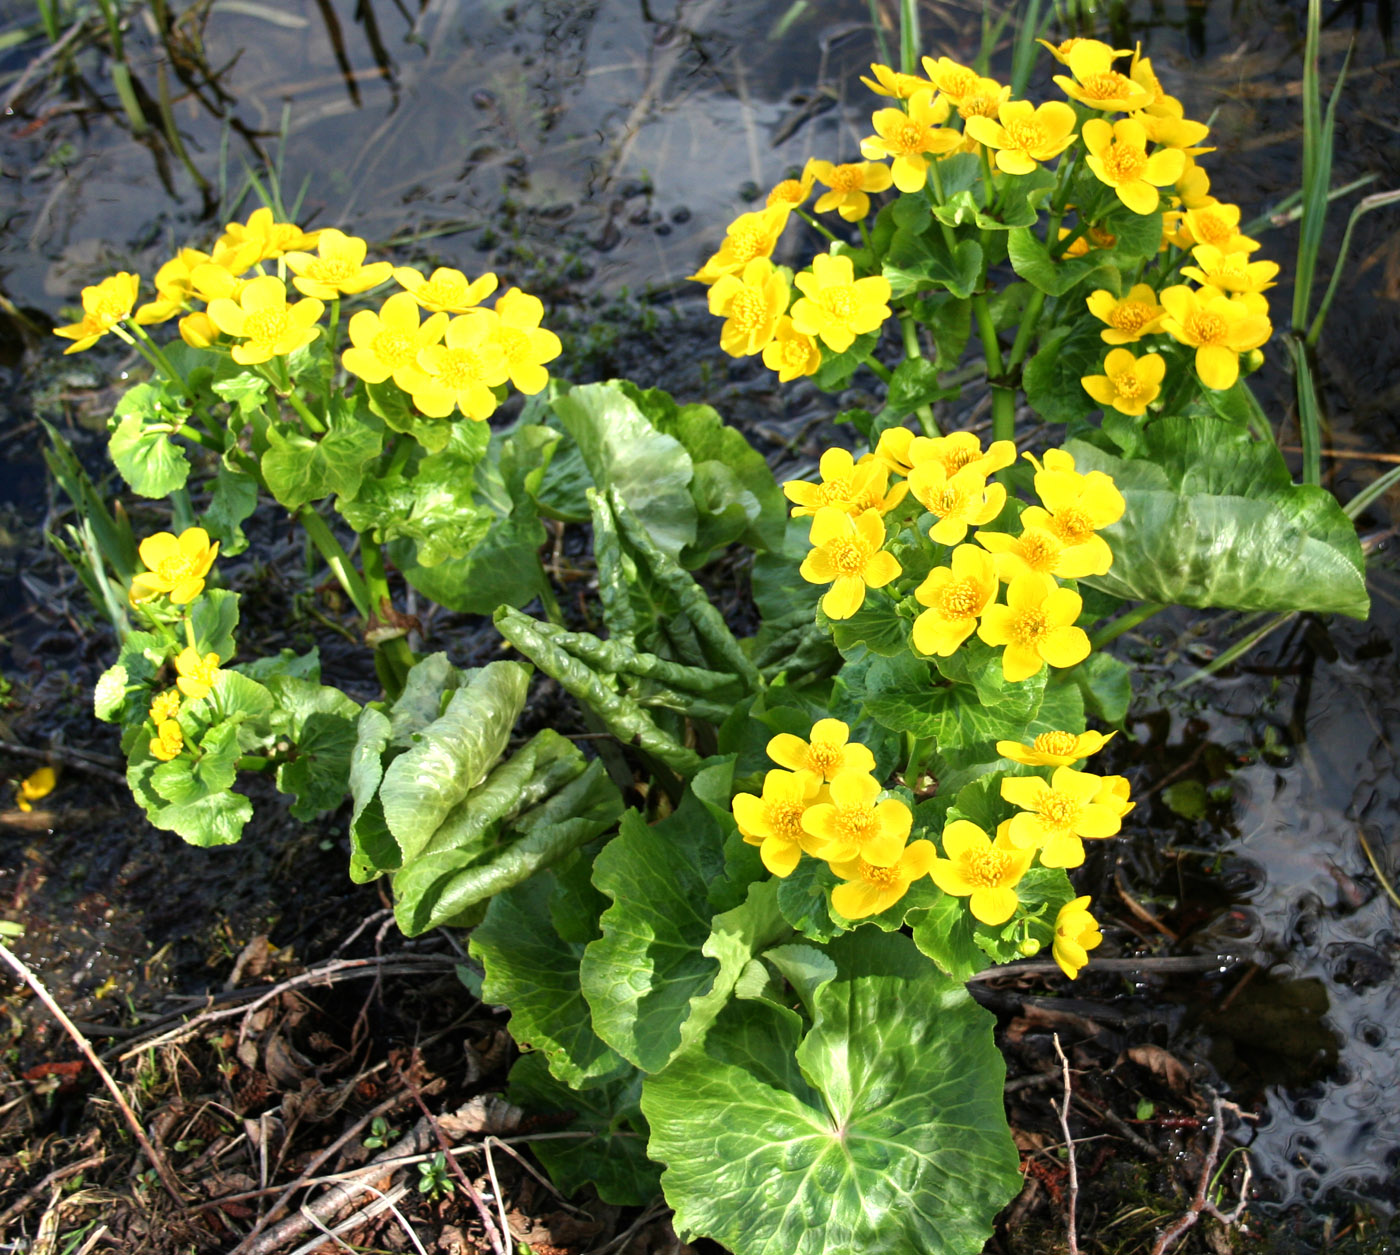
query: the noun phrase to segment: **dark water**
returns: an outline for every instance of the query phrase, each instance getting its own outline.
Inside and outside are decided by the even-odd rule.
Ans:
[[[577,360],[632,368],[689,400],[712,400],[759,433],[790,435],[828,403],[799,387],[777,402],[757,370],[721,358],[698,286],[683,283],[749,201],[811,156],[852,160],[872,101],[857,79],[876,43],[866,4],[729,0],[507,4],[497,0],[301,0],[285,3],[218,0],[200,24],[178,3],[177,43],[218,73],[212,84],[194,60],[168,79],[173,113],[197,179],[160,137],[132,138],[101,50],[82,39],[66,77],[20,96],[0,127],[0,288],[16,306],[62,322],[82,285],[122,267],[147,275],[180,244],[208,239],[251,166],[274,159],[288,203],[304,192],[301,221],[337,226],[476,273],[490,267],[569,311]],[[1225,675],[1185,689],[1172,687],[1238,636],[1237,622],[1173,612],[1123,641],[1143,669],[1128,758],[1139,789],[1172,780],[1138,811],[1137,839],[1117,848],[1122,883],[1180,936],[1179,951],[1234,949],[1257,961],[1186,991],[1199,1050],[1263,1114],[1251,1145],[1256,1167],[1282,1202],[1356,1196],[1384,1205],[1396,1187],[1400,1120],[1400,917],[1369,866],[1358,832],[1391,878],[1400,878],[1400,693],[1395,654],[1400,593],[1389,532],[1398,498],[1394,492],[1361,520],[1375,544],[1372,622],[1292,623]],[[1197,119],[1214,115],[1213,190],[1252,218],[1274,207],[1300,180],[1302,6],[1261,0],[1227,4],[1164,3],[1112,10],[1116,40],[1142,39],[1164,84]],[[1324,466],[1343,501],[1388,467],[1364,455],[1400,450],[1400,239],[1394,210],[1362,219],[1317,369],[1336,453]],[[37,595],[23,568],[44,500],[37,439],[23,425],[36,410],[83,419],[79,398],[112,359],[72,358],[59,368],[11,345],[9,414],[5,418],[0,582],[9,601]],[[1372,174],[1371,192],[1400,186],[1400,87],[1379,11],[1359,3],[1330,12],[1323,74],[1329,84],[1350,38],[1358,39],[1337,138],[1336,183]],[[980,5],[927,4],[923,16],[925,50],[969,57],[981,33]],[[156,121],[161,40],[143,9],[132,14],[126,39],[138,85]],[[1287,444],[1297,444],[1284,349],[1276,343],[1256,383]],[[1263,251],[1291,273],[1297,224],[1266,231]],[[0,54],[10,84],[44,45],[33,40]],[[1346,212],[1337,208],[1319,276],[1325,284]],[[0,4],[9,25],[34,21],[28,5]],[[1273,295],[1276,326],[1285,322],[1291,294],[1283,285]],[[1034,90],[1051,99],[1048,59]]]

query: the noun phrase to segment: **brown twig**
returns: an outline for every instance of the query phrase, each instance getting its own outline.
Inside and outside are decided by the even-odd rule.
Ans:
[[[1069,1062],[1062,1048],[1058,1034],[1054,1034],[1053,1040],[1056,1053],[1061,1063],[1063,1091],[1063,1101],[1058,1105],[1052,1097],[1051,1104],[1057,1112],[1065,1142],[1069,1183],[1069,1197],[1066,1221],[1068,1255],[1080,1255],[1077,1242],[1076,1219],[1079,1187],[1078,1180],[1075,1145],[1068,1123],[1069,1110],[1073,1094]]]
[[[44,761],[58,761],[77,770],[97,776],[110,782],[126,786],[126,776],[104,764],[115,764],[118,760],[91,755],[65,746],[57,745],[39,749],[8,741],[0,741],[0,751],[14,756]]]
[[[115,1080],[102,1063],[90,1043],[27,966],[1,942],[0,957],[17,973],[64,1029],[99,1076],[113,1097],[126,1123],[172,1199],[183,1209],[184,1203],[177,1181],[165,1160],[151,1142]]]
[[[1224,1104],[1218,1094],[1212,1094],[1214,1128],[1195,1194],[1186,1213],[1162,1232],[1152,1249],[1151,1255],[1164,1255],[1188,1231],[1196,1224],[1202,1214],[1210,1215],[1228,1227],[1238,1223],[1248,1203],[1248,1188],[1252,1173],[1252,1166],[1246,1156],[1239,1203],[1231,1213],[1222,1213],[1207,1196],[1217,1165],[1224,1134]]]
[[[101,1152],[72,1163],[63,1165],[51,1172],[21,1197],[0,1213],[0,1232],[8,1222],[21,1214],[29,1205],[48,1191],[50,1187],[103,1162],[105,1157]]]

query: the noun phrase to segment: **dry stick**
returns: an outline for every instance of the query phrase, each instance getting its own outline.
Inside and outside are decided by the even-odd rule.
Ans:
[[[53,746],[43,749],[39,749],[8,741],[0,741],[0,752],[19,757],[41,760],[53,760],[117,784],[127,785],[126,776],[101,764],[105,761],[112,762],[116,760],[101,760],[64,746]]]
[[[350,1231],[377,1218],[387,1210],[398,1216],[419,1250],[423,1249],[416,1236],[395,1206],[409,1191],[409,1187],[401,1185],[386,1194],[367,1185],[363,1187],[377,1196],[375,1200],[329,1228],[320,1220],[303,1208],[302,1214],[308,1221],[307,1227],[314,1227],[346,1249],[355,1250],[339,1239],[338,1233]],[[290,1255],[308,1255],[324,1247],[324,1237],[316,1237],[296,1249]]]
[[[8,1222],[22,1213],[29,1205],[48,1191],[49,1187],[102,1162],[105,1157],[101,1152],[73,1163],[61,1166],[50,1173],[0,1214],[0,1232]]]
[[[1252,1170],[1248,1157],[1242,1182],[1240,1202],[1230,1214],[1223,1214],[1207,1196],[1212,1177],[1215,1171],[1224,1134],[1224,1106],[1218,1094],[1212,1094],[1214,1129],[1197,1188],[1188,1211],[1162,1233],[1152,1248],[1151,1255],[1163,1255],[1190,1229],[1195,1225],[1203,1213],[1210,1215],[1228,1227],[1238,1222],[1247,1204],[1248,1198],[1247,1192]]]
[[[132,1109],[120,1090],[115,1080],[102,1063],[89,1042],[25,964],[0,942],[0,956],[24,981],[69,1035],[111,1093],[128,1126],[172,1199],[183,1209],[184,1200],[180,1193],[177,1181],[165,1160],[150,1141]]]
[[[1067,1243],[1069,1255],[1079,1255],[1076,1228],[1076,1218],[1079,1187],[1076,1161],[1075,1144],[1069,1128],[1068,1117],[1072,1094],[1070,1069],[1068,1060],[1062,1048],[1058,1033],[1053,1038],[1056,1053],[1061,1062],[1064,1097],[1062,1105],[1051,1102],[1058,1114],[1066,1148],[1069,1179],[1069,1199],[1067,1219]]]

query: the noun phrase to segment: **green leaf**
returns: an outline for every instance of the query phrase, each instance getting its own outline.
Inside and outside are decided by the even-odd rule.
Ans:
[[[449,695],[470,681],[476,670],[462,671],[452,665],[446,653],[440,652],[422,658],[410,669],[402,692],[389,712],[391,726],[390,743],[405,749],[416,743],[419,733],[443,714]]]
[[[189,412],[162,384],[142,383],[130,389],[120,398],[113,414],[114,427],[109,441],[109,451],[115,465],[133,491],[147,498],[162,498],[185,486],[191,469],[185,450],[171,440],[171,428],[178,430]]]
[[[702,1234],[743,1255],[976,1255],[991,1232],[993,1217],[1022,1185],[1003,1107],[1004,1065],[992,1039],[993,1017],[973,1002],[962,986],[937,972],[906,937],[863,928],[826,946],[838,974],[814,992],[813,1025],[805,1037],[776,1009],[749,1000],[733,1003],[704,1038],[643,1085],[642,1106],[652,1129],[649,1153],[667,1166],[661,1182],[683,1241]]]
[[[1109,253],[1111,257],[1125,267],[1140,260],[1156,258],[1160,248],[1162,236],[1162,214],[1159,210],[1148,214],[1138,214],[1119,203],[1098,221],[1097,226],[1115,236],[1115,242]]]
[[[221,398],[236,407],[245,420],[265,406],[269,384],[268,380],[246,370],[240,370],[234,376],[214,381],[211,386],[212,391]]]
[[[846,930],[846,925],[835,920],[830,909],[830,892],[839,881],[826,862],[815,858],[803,858],[788,876],[779,880],[777,894],[778,908],[789,925],[809,939],[826,943]]]
[[[892,296],[897,298],[928,289],[944,288],[960,299],[968,299],[979,282],[983,255],[981,247],[974,239],[963,239],[951,250],[938,232],[926,229],[918,233],[901,228],[895,234],[882,266],[882,274],[890,283]]]
[[[886,658],[908,653],[911,623],[899,614],[897,605],[887,594],[873,590],[867,592],[865,600],[853,616],[840,620],[829,620],[823,613],[819,621],[828,624],[837,647],[845,654],[859,646],[863,646],[871,652]]]
[[[594,483],[599,489],[615,488],[643,521],[658,546],[672,558],[676,558],[696,537],[696,514],[689,487],[693,472],[692,459],[678,439],[657,430],[630,396],[616,382],[578,386],[554,398],[554,415],[575,440]]]
[[[234,656],[236,646],[233,634],[239,622],[239,594],[226,590],[206,588],[205,592],[190,605],[190,618],[197,651],[202,655],[209,652],[218,654],[220,661],[225,662]]]
[[[399,867],[402,860],[401,852],[384,820],[378,789],[383,777],[382,755],[389,743],[391,732],[390,720],[379,710],[367,705],[361,712],[356,728],[356,741],[351,754],[348,783],[353,801],[353,810],[350,826],[351,848],[349,876],[356,883],[365,883]]]
[[[318,814],[339,807],[349,788],[351,761],[357,741],[356,723],[361,707],[338,689],[299,678],[279,675],[270,679],[267,686],[279,708],[280,727],[292,742],[294,758],[278,767],[276,781],[279,790],[297,797],[290,812],[297,819],[310,820]]]
[[[351,402],[330,406],[326,433],[313,440],[295,430],[274,423],[267,428],[268,450],[262,455],[261,466],[264,480],[278,502],[293,513],[303,505],[334,494],[348,500],[356,497],[369,465],[380,455],[384,431],[367,409],[356,410]]]
[[[1083,582],[1116,596],[1192,606],[1243,610],[1336,612],[1364,620],[1369,610],[1364,564],[1354,526],[1330,493],[1319,487],[1293,485],[1281,456],[1272,444],[1252,440],[1247,432],[1220,419],[1164,417],[1144,430],[1143,458],[1121,459],[1078,440],[1067,445],[1081,471],[1102,470],[1111,475],[1128,504],[1123,518],[1102,533],[1115,554],[1111,572]]]
[[[484,779],[504,749],[515,722],[523,708],[529,680],[528,669],[513,662],[494,662],[472,674],[467,686],[455,692],[442,716],[422,730],[414,747],[388,765],[380,791],[386,821],[408,862],[421,851],[454,806]]]
[[[822,351],[822,361],[817,371],[811,378],[814,385],[823,391],[834,392],[845,388],[856,371],[868,359],[879,339],[879,331],[859,335],[850,347],[842,353],[834,353],[824,347]]]
[[[253,812],[252,803],[246,796],[232,791],[223,791],[189,804],[173,804],[156,811],[148,809],[148,819],[158,828],[174,832],[189,844],[205,848],[236,843]]]
[[[234,669],[246,676],[263,684],[275,676],[286,676],[316,682],[320,677],[320,661],[318,648],[314,647],[305,654],[299,655],[287,648],[281,649],[279,653],[236,665]]]
[[[236,762],[240,754],[237,723],[230,721],[212,727],[199,741],[197,758],[184,754],[155,768],[150,775],[151,788],[165,801],[183,805],[196,802],[231,789],[236,777]]]
[[[1102,374],[1101,366],[1108,350],[1100,338],[1101,325],[1095,320],[1085,318],[1078,321],[1072,330],[1058,329],[1043,340],[1038,351],[1025,366],[1023,381],[1028,403],[1047,422],[1064,423],[1087,416],[1099,407],[1080,382],[1083,376]]]
[[[920,951],[935,962],[941,971],[954,980],[965,982],[986,966],[985,959],[974,938],[974,921],[965,898],[944,894],[933,905],[910,917],[913,941]]]
[[[490,1003],[510,1007],[510,1031],[518,1044],[542,1054],[555,1078],[577,1089],[628,1066],[592,1029],[589,1009],[581,991],[579,969],[585,941],[563,941],[550,922],[554,900],[563,899],[576,912],[592,903],[570,899],[569,884],[549,870],[544,870],[492,899],[484,920],[472,933],[469,952],[485,966],[482,999]],[[572,870],[576,878],[581,868],[583,884],[588,890],[588,861],[575,854]],[[584,940],[597,936],[596,916],[590,912]]]
[[[1100,651],[1096,651],[1072,670],[1069,674],[1082,693],[1084,710],[1110,724],[1123,724],[1131,699],[1131,675],[1127,665],[1115,657]],[[1070,731],[1074,725],[1066,723],[1057,726]]]
[[[895,425],[919,407],[955,394],[955,391],[940,386],[937,367],[933,361],[920,357],[903,359],[896,368],[888,388],[886,403],[879,421],[890,418],[879,430]]]
[[[1007,239],[1009,260],[1016,273],[1047,295],[1060,296],[1069,291],[1082,281],[1105,269],[1105,263],[1093,251],[1084,257],[1052,259],[1048,250],[1035,233],[1022,225],[1009,231]],[[1095,324],[1095,331],[1102,330]]]
[[[209,504],[199,522],[220,545],[220,557],[232,557],[247,549],[248,541],[240,525],[256,510],[258,493],[257,483],[252,477],[221,462],[216,475]]]

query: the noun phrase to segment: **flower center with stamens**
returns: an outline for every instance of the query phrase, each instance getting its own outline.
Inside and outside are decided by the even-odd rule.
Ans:
[[[1041,609],[1026,609],[1013,616],[1009,624],[1009,633],[1013,641],[1019,646],[1032,646],[1048,633],[1050,629],[1046,616]]]
[[[732,231],[727,240],[729,254],[737,261],[745,263],[767,253],[763,231],[758,227],[751,224],[746,224]]]
[[[1004,850],[988,849],[980,852],[972,852],[963,856],[961,869],[966,880],[978,888],[996,888],[1000,886],[1011,864],[1011,858]]]
[[[1221,247],[1234,235],[1234,228],[1218,215],[1208,211],[1195,211],[1191,218],[1191,232],[1198,242]]]
[[[980,612],[982,599],[978,587],[971,580],[962,579],[951,581],[942,588],[939,597],[939,610],[943,617],[950,619],[967,619],[975,616]]]
[[[173,588],[187,578],[195,573],[198,563],[196,558],[178,552],[160,560],[152,570],[161,582],[169,584]]]
[[[443,386],[453,391],[462,391],[480,383],[483,374],[481,354],[470,350],[450,347],[441,356],[435,373]]]
[[[896,883],[899,878],[897,867],[880,867],[871,864],[862,859],[859,868],[859,874],[862,879],[869,884],[885,887]]]
[[[863,190],[864,174],[861,166],[857,164],[843,164],[835,167],[832,172],[830,184],[833,191],[847,194]]]
[[[247,314],[245,321],[245,336],[257,344],[264,346],[274,346],[286,333],[289,320],[286,306],[273,306]]]
[[[1037,530],[1025,533],[1018,541],[1019,555],[1033,571],[1052,571],[1060,555],[1060,547],[1050,535],[1042,531]]]
[[[846,506],[851,500],[852,485],[850,478],[844,476],[828,481],[824,481],[819,487],[819,495],[822,505]]]
[[[1143,302],[1128,300],[1118,304],[1110,314],[1109,322],[1112,327],[1127,334],[1135,334],[1155,317],[1157,312],[1154,307]]]
[[[977,90],[979,83],[978,75],[970,69],[957,68],[940,75],[937,85],[947,96],[955,98],[966,96]]]
[[[1196,345],[1210,345],[1222,342],[1227,336],[1228,324],[1222,316],[1209,310],[1195,310],[1187,317],[1184,330]]]
[[[1083,806],[1073,798],[1057,791],[1048,789],[1036,801],[1036,810],[1045,822],[1046,826],[1066,831],[1072,830],[1079,818]]]
[[[416,355],[416,347],[414,339],[400,331],[381,329],[374,337],[371,343],[371,352],[383,363],[395,368],[401,365],[412,362]]]
[[[529,360],[529,336],[524,332],[515,328],[499,326],[494,334],[498,345],[502,348],[508,363],[517,364]]]
[[[788,339],[781,342],[780,353],[782,364],[786,367],[797,369],[803,368],[807,365],[810,355],[810,350],[806,342],[796,339]]]
[[[859,847],[879,835],[879,825],[875,811],[869,807],[857,806],[836,806],[835,811],[835,827],[848,842]]]
[[[1033,749],[1039,753],[1064,757],[1074,753],[1078,739],[1072,734],[1062,731],[1053,731],[1037,735],[1033,743]]]
[[[1118,183],[1131,182],[1139,179],[1148,162],[1147,154],[1144,149],[1119,141],[1101,155],[1105,170],[1109,177]]]
[[[728,309],[728,317],[736,328],[744,332],[752,332],[759,329],[767,319],[768,307],[762,293],[751,288],[744,288],[737,292],[730,301]]]
[[[826,549],[833,566],[840,576],[858,576],[864,572],[871,552],[869,546],[860,540],[838,540],[830,542]]]
[[[1084,511],[1075,507],[1071,507],[1054,515],[1052,519],[1054,530],[1066,544],[1073,545],[1083,543],[1093,534],[1094,528],[1092,520]]]
[[[801,821],[805,808],[801,803],[788,800],[770,802],[767,809],[767,818],[774,833],[785,841],[797,842],[801,839],[803,832]]]
[[[806,757],[808,768],[829,780],[840,767],[844,759],[844,747],[827,742],[815,741],[809,745]]]
[[[421,286],[416,294],[421,302],[426,304],[447,307],[460,305],[466,293],[466,284],[452,277],[440,277],[428,281]]]
[[[953,475],[959,470],[977,460],[980,455],[976,450],[963,446],[955,446],[952,450],[939,459],[949,477]]]
[[[893,129],[889,138],[888,145],[896,155],[911,156],[922,154],[925,150],[927,128],[912,121],[906,121],[899,124]]]
[[[994,96],[982,94],[969,97],[962,102],[958,107],[959,116],[964,120],[973,116],[978,116],[996,119],[998,113],[1000,101]]]
[[[359,268],[348,256],[334,256],[314,259],[307,269],[307,275],[314,280],[328,284],[335,285],[351,277]]]
[[[1131,92],[1133,84],[1123,75],[1115,71],[1105,71],[1092,74],[1081,81],[1080,85],[1083,96],[1091,101],[1109,101],[1123,97]]]
[[[930,495],[927,505],[930,512],[941,518],[946,518],[960,512],[965,504],[965,494],[958,489],[951,486],[946,486],[940,490]]]
[[[820,304],[836,321],[849,322],[858,308],[853,285],[836,285],[822,290],[819,299]]]
[[[1122,372],[1115,376],[1112,381],[1119,397],[1130,402],[1135,400],[1144,390],[1145,385],[1130,369]]]
[[[1012,122],[1005,128],[1011,142],[1010,147],[1015,149],[1030,150],[1036,148],[1044,142],[1044,136],[1041,126],[1032,119],[1020,119]]]
[[[788,179],[779,183],[769,194],[766,201],[766,206],[784,205],[795,206],[800,204],[805,196],[801,182],[794,179]]]

